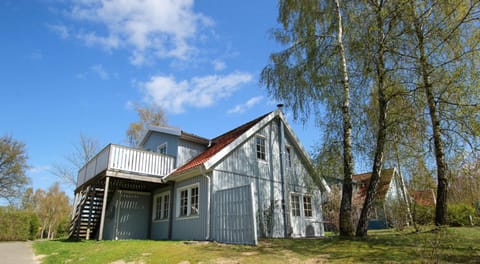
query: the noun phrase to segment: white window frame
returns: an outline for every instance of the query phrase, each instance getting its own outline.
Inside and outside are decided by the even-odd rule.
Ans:
[[[291,193],[290,197],[291,207],[291,213],[292,217],[301,217],[301,205],[300,201],[301,199],[301,195],[296,193]]]
[[[264,162],[268,161],[267,160],[267,141],[265,136],[258,134],[255,137],[255,153],[257,160]],[[262,152],[261,145],[258,141],[259,139],[263,140],[263,153]],[[261,157],[262,155],[263,154],[263,158]]]
[[[302,197],[303,209],[303,213],[306,218],[312,218],[313,216],[313,207],[312,196],[310,195],[304,194]],[[307,204],[306,198],[308,198],[309,202],[309,206],[306,206]],[[309,213],[309,215],[307,215],[307,210]]]
[[[176,193],[177,194],[176,213],[176,217],[182,219],[191,218],[195,218],[199,217],[200,213],[200,185],[197,183],[179,188]],[[185,192],[186,191],[186,212],[184,215],[182,212],[182,192]],[[195,208],[192,207],[192,191],[193,189],[197,189],[197,195],[196,197],[197,207]]]
[[[168,142],[164,142],[166,143],[163,143],[157,146],[156,148],[156,152],[161,154],[165,154],[166,156],[168,149]],[[161,150],[164,149],[164,152]]]
[[[315,214],[314,215],[313,197],[312,195],[305,193],[298,193],[292,192],[290,195],[290,213],[292,217],[313,218]],[[310,205],[308,209],[306,205],[305,197],[308,197],[310,201]],[[298,202],[298,208],[295,207],[294,197],[296,197],[296,198]],[[308,212],[309,210],[311,215],[306,215],[306,209]]]
[[[171,213],[170,207],[171,199],[170,192],[166,191],[167,192],[162,192],[155,195],[154,194],[153,201],[153,209],[152,220],[156,222],[161,221],[168,221],[169,217]],[[167,196],[168,198],[168,202],[166,205],[165,202]]]

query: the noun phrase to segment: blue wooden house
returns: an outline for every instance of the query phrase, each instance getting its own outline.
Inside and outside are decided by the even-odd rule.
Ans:
[[[165,127],[150,127],[137,148],[133,148],[110,144],[101,151],[79,171],[70,232],[72,238],[97,239],[142,239],[203,240],[245,244],[256,244],[259,237],[316,237],[324,235],[322,212],[322,194],[330,190],[325,181],[317,176],[309,156],[295,135],[280,108],[212,139],[208,139],[173,128]]]

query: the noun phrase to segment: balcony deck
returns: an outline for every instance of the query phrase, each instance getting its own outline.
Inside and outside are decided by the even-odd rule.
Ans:
[[[77,179],[77,188],[81,186],[101,173],[106,172],[107,176],[150,181],[155,182],[161,182],[161,179],[169,174],[175,167],[175,157],[143,150],[118,145],[110,144],[103,149],[83,167],[79,171]]]

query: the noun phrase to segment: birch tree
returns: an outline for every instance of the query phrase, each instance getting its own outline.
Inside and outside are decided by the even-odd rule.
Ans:
[[[359,60],[364,60],[367,66],[367,70],[363,72],[369,76],[374,87],[372,98],[372,104],[377,107],[376,115],[377,119],[374,125],[376,129],[375,138],[376,136],[372,169],[372,173],[366,195],[357,226],[356,233],[356,237],[363,237],[367,236],[369,214],[375,199],[377,185],[380,180],[384,160],[385,148],[387,142],[388,118],[388,107],[389,103],[397,94],[399,85],[397,80],[392,74],[397,67],[396,62],[392,55],[395,48],[398,31],[398,17],[401,12],[401,7],[398,2],[394,1],[374,0],[376,1],[366,1],[361,6],[358,16],[360,22],[359,27],[364,30],[357,40],[366,44],[364,49],[359,48],[356,52]]]
[[[342,198],[340,212],[340,236],[353,236],[353,229],[351,215],[353,160],[351,137],[350,102],[350,84],[345,46],[343,42],[344,28],[343,24],[345,13],[342,6],[338,0],[326,1],[307,1],[281,0],[279,4],[279,12],[278,21],[283,27],[273,32],[275,39],[287,48],[282,51],[270,55],[271,64],[264,68],[261,75],[261,82],[266,85],[267,89],[272,97],[285,102],[293,111],[295,118],[307,119],[311,113],[317,114],[324,107],[334,112],[341,111],[342,120],[335,120],[342,123],[343,151],[343,181]]]
[[[156,105],[152,105],[147,107],[143,107],[136,104],[135,109],[137,113],[140,121],[130,123],[129,127],[126,133],[128,141],[130,146],[137,146],[142,137],[145,133],[148,126],[163,126],[167,125],[167,120],[166,115],[162,108]]]
[[[407,25],[413,25],[407,31],[410,35],[410,47],[412,52],[404,55],[412,58],[413,69],[417,77],[416,88],[423,92],[423,96],[430,121],[435,156],[437,179],[437,202],[435,216],[435,225],[445,225],[449,222],[447,218],[448,170],[447,163],[446,142],[455,142],[454,147],[462,147],[461,141],[468,144],[463,146],[469,149],[476,148],[473,144],[478,143],[479,111],[480,111],[478,86],[479,74],[480,31],[478,22],[480,18],[480,2],[459,0],[453,1],[423,1],[409,0],[408,4],[409,10],[404,17]]]

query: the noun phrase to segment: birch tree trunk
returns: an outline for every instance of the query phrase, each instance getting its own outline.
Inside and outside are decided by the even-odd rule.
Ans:
[[[441,225],[445,225],[448,223],[447,214],[447,196],[448,190],[447,167],[445,159],[444,147],[444,143],[441,137],[441,132],[440,119],[435,100],[433,90],[433,85],[431,81],[429,72],[431,67],[429,65],[425,52],[425,45],[423,32],[420,24],[417,19],[414,24],[418,42],[418,47],[420,55],[419,59],[419,63],[424,92],[426,96],[433,133],[435,157],[437,166],[437,193],[435,217],[435,223],[437,226]]]
[[[375,7],[377,38],[378,51],[376,53],[376,72],[377,82],[378,104],[378,127],[376,145],[372,173],[364,203],[357,226],[356,235],[358,237],[365,237],[367,236],[369,216],[370,211],[376,196],[376,188],[380,179],[383,162],[384,150],[386,139],[387,100],[385,93],[385,80],[386,76],[385,59],[386,48],[385,46],[384,21],[382,13],[384,9],[383,1],[378,1]]]
[[[342,65],[342,72],[343,78],[342,82],[343,86],[343,96],[344,96],[342,109],[343,119],[343,160],[344,172],[341,205],[339,215],[339,226],[340,236],[346,236],[348,237],[353,236],[352,207],[352,185],[353,165],[353,161],[351,137],[351,129],[352,131],[350,116],[350,87],[347,67],[347,63],[343,41],[343,30],[342,15],[339,0],[335,0],[335,4],[338,21],[338,28],[337,39]]]

